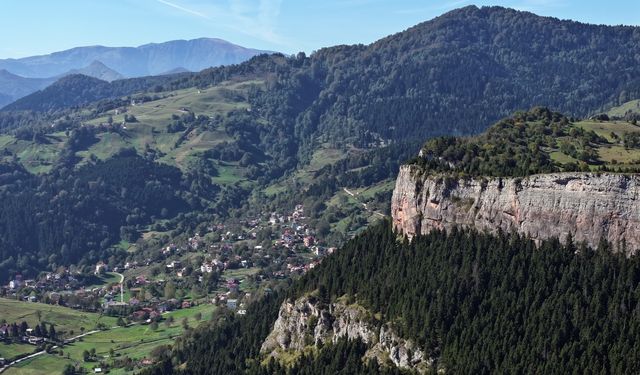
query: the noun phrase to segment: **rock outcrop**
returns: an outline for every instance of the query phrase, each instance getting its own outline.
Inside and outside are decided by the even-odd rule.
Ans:
[[[606,173],[556,173],[517,178],[494,178],[454,179],[450,177],[424,175],[419,166],[407,165],[401,167],[392,198],[392,215],[394,229],[410,238],[417,234],[424,234],[434,229],[450,229],[456,226],[471,227],[492,232],[513,230],[539,241],[557,236],[563,242],[570,234],[576,242],[584,242],[593,247],[597,246],[602,237],[607,240],[618,250],[631,254],[640,249],[640,176]]]
[[[364,308],[356,304],[348,304],[342,301],[329,304],[325,304],[313,297],[307,296],[299,298],[294,301],[285,301],[282,305],[272,331],[265,340],[261,348],[261,353],[278,358],[284,353],[301,352],[308,346],[321,344],[334,343],[340,338],[359,339],[370,347],[364,357],[376,359],[381,365],[389,361],[399,368],[410,369],[423,373],[429,369],[433,362],[424,352],[411,341],[400,337],[389,323],[383,324],[375,319],[373,315]]]

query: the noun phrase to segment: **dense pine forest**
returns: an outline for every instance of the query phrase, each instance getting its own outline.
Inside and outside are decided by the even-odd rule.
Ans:
[[[276,318],[279,302],[316,290],[327,301],[346,295],[353,296],[371,311],[381,313],[384,320],[394,322],[402,336],[414,339],[437,361],[434,366],[455,373],[588,373],[635,373],[639,371],[637,342],[640,337],[639,301],[640,263],[638,256],[628,258],[611,252],[605,242],[596,250],[571,243],[564,247],[557,240],[543,242],[538,248],[531,239],[514,234],[502,233],[496,236],[472,231],[433,232],[409,242],[399,240],[388,222],[370,229],[350,242],[287,290],[252,305],[246,317],[218,316],[207,327],[201,326],[177,342],[173,352],[154,373],[173,373],[173,367],[186,362],[185,373],[219,374],[226,373],[311,373],[322,365],[333,366],[343,360],[350,363],[363,353],[357,342],[337,344],[350,349],[336,353],[333,347],[321,349],[317,357],[305,356],[286,370],[273,363],[267,365],[269,370],[260,367],[259,348]],[[345,367],[354,369],[339,373],[374,373],[385,370],[364,362]]]

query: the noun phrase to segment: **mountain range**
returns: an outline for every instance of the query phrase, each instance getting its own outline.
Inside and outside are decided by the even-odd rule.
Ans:
[[[219,306],[209,319],[155,354],[156,366],[143,370],[143,374],[398,374],[414,371],[421,373],[640,373],[635,354],[640,336],[640,259],[630,251],[613,252],[614,247],[638,246],[624,236],[636,236],[638,177],[625,177],[640,167],[640,129],[632,113],[640,108],[639,27],[588,25],[497,7],[467,6],[367,45],[333,46],[308,55],[259,54],[240,64],[205,69],[197,73],[130,78],[109,82],[75,73],[0,110],[0,280],[18,274],[29,277],[64,266],[80,265],[87,273],[106,258],[112,267],[135,261],[141,266],[125,277],[143,275],[190,287],[200,284],[199,260],[187,278],[164,269],[168,261],[192,262],[194,253],[206,248],[206,257],[253,261],[259,271],[233,292],[224,279],[234,303]],[[284,242],[295,225],[275,230],[270,221],[300,208],[309,224],[304,227],[330,255],[315,258],[304,248],[304,258]],[[99,59],[85,60],[94,72],[127,74]],[[241,244],[218,247],[231,232],[248,233]],[[162,250],[169,243],[191,249],[167,255]],[[629,120],[601,113],[614,107]],[[394,218],[392,223],[373,224],[386,214]],[[308,265],[298,278],[292,269]],[[606,225],[612,230],[602,233],[592,229]],[[264,219],[265,227],[249,228]]]
[[[138,47],[115,47],[95,46],[79,47],[44,55],[12,59],[0,59],[0,107],[47,86],[61,77],[71,74],[83,74],[111,82],[119,79],[200,70],[211,67],[241,63],[256,55],[271,52],[242,47],[220,39],[210,38],[201,38],[192,40],[178,40],[161,43],[146,44]]]

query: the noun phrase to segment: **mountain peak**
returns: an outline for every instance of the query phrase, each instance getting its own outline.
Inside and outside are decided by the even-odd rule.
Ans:
[[[64,75],[75,74],[81,74],[97,78],[101,80],[110,82],[116,80],[125,78],[123,75],[114,70],[110,68],[99,60],[93,60],[90,64],[83,68],[70,70],[70,71]]]
[[[178,68],[182,68],[192,71],[198,71],[211,67],[241,63],[256,55],[270,52],[243,47],[218,38],[200,38],[189,40],[176,40],[159,43],[152,43],[134,47],[116,47],[94,46],[78,47],[45,55],[28,57],[17,59],[8,59],[0,60],[0,69],[6,69],[16,74],[26,77],[53,77],[61,75],[71,71],[97,67],[96,61],[114,71],[127,78],[156,75]]]

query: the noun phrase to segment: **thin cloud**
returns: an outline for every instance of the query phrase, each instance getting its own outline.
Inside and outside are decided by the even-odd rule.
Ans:
[[[443,4],[428,6],[430,7],[426,7],[407,9],[402,9],[394,11],[394,13],[399,14],[408,14],[421,13],[435,11],[439,11],[448,10],[465,4],[471,2],[471,0],[456,0],[458,1],[447,2]]]
[[[190,9],[184,7],[174,3],[164,0],[155,0],[158,2],[173,8],[202,18],[209,19],[210,19],[210,17],[203,13]]]
[[[511,6],[515,9],[533,12],[543,12],[554,9],[567,7],[568,3],[566,1],[560,0],[526,0]]]
[[[196,4],[200,12],[167,0],[156,0],[157,2],[192,15],[209,20],[214,21],[217,27],[222,27],[235,32],[241,33],[260,40],[283,46],[289,46],[289,42],[277,32],[277,23],[281,8],[282,0],[230,0],[214,3],[210,1],[198,0],[191,1],[191,4]]]

